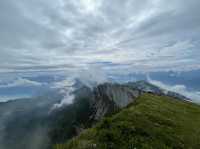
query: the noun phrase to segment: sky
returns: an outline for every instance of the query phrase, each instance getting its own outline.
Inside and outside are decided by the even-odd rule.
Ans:
[[[20,0],[16,1],[10,0],[0,0],[0,90],[10,85],[33,86],[37,88],[44,85],[39,82],[27,79],[28,78],[18,77],[19,73],[26,76],[38,76],[43,72],[46,74],[56,73],[60,72],[67,76],[76,74],[80,75],[85,70],[92,68],[98,69],[112,76],[123,75],[127,75],[133,73],[167,72],[171,71],[178,72],[192,72],[200,69],[200,8],[200,0],[190,0],[186,1],[180,0],[101,0],[28,0]],[[105,73],[97,73],[102,75]]]
[[[83,69],[93,65],[114,73],[119,73],[119,71],[163,71],[167,70],[186,71],[200,68],[200,40],[200,8],[200,0],[194,0],[187,1],[177,0],[171,0],[167,1],[161,0],[108,0],[49,0],[21,0],[17,1],[9,0],[0,0],[0,72],[16,72],[39,71],[55,71],[60,70],[71,71]]]

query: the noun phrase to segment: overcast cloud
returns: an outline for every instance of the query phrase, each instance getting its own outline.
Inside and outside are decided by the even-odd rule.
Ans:
[[[198,69],[200,68],[200,8],[200,0],[194,0],[185,1],[181,0],[87,0],[20,0],[16,1],[10,0],[0,0],[0,72],[32,71],[53,70],[65,70],[69,71],[78,70],[89,67],[92,65],[98,66],[106,71],[110,71],[114,73],[134,71],[164,71],[170,69],[180,71]]]

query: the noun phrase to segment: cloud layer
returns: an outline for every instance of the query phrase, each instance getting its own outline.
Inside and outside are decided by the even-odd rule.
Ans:
[[[3,88],[8,88],[17,87],[24,86],[22,87],[35,86],[42,86],[42,83],[34,81],[29,80],[24,78],[19,78],[15,80],[11,81],[13,82],[8,82],[5,84],[1,84],[0,82],[0,89]]]
[[[148,81],[153,84],[166,90],[169,91],[175,92],[185,96],[186,97],[192,100],[193,102],[200,103],[200,92],[198,91],[189,91],[187,87],[184,85],[183,84],[169,85],[157,80],[154,80],[149,77],[148,76]]]
[[[123,1],[119,0],[60,0],[56,1],[50,0],[22,0],[18,1],[6,0],[0,0],[0,7],[0,72],[13,72],[42,71],[47,70],[51,71],[64,70],[69,72],[86,68],[94,65],[112,73],[117,73],[135,71],[145,72],[150,71],[179,70],[178,71],[200,69],[200,40],[200,8],[200,1],[194,0],[187,1],[177,0],[164,1],[160,0],[127,0]]]

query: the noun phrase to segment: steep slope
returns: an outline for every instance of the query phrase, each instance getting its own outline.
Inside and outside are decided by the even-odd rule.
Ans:
[[[117,112],[122,108],[127,106],[128,104],[132,102],[139,96],[140,92],[139,90],[133,90],[125,85],[115,84],[110,83],[106,83],[97,86],[92,90],[86,87],[82,87],[77,90],[76,89],[74,103],[66,106],[53,113],[55,115],[51,121],[55,122],[51,131],[50,129],[50,137],[53,144],[65,142],[67,140],[79,134],[82,130],[90,127],[94,124],[100,120],[105,116],[107,116]]]
[[[92,114],[92,116],[94,119],[95,120],[100,120],[103,116],[107,115],[127,106],[128,104],[132,102],[140,95],[140,91],[136,89],[134,89],[134,90],[129,87],[125,85],[119,84],[106,83],[104,84],[98,85],[95,89],[94,87],[93,96],[93,101],[92,107],[94,110]]]
[[[20,99],[3,103],[0,103],[0,149],[45,149],[48,145],[48,129],[50,121],[49,118],[49,112],[53,105],[58,102],[63,98],[61,94],[59,94],[56,92],[49,92],[45,94],[37,97],[36,97],[24,99]]]
[[[100,120],[105,116],[109,116],[119,111],[125,107],[132,102],[136,101],[136,98],[145,93],[152,93],[158,95],[169,95],[168,92],[160,88],[145,81],[139,81],[137,82],[131,82],[123,84],[111,83],[107,83],[101,84],[93,88],[93,90],[84,86],[84,85],[80,88],[74,93],[76,97],[73,104],[67,106],[55,113],[54,119],[51,121],[55,121],[54,128],[50,130],[50,134],[51,142],[54,144],[58,143],[62,143],[71,138],[78,135],[81,131],[90,127]],[[178,94],[174,93],[171,95],[177,99],[181,99],[185,100],[187,98],[181,98],[182,96]]]
[[[85,86],[80,82],[77,81],[74,87],[77,89],[73,92],[75,97],[75,98],[72,104],[67,105],[52,111],[53,104],[60,102],[64,95],[58,91],[50,91],[45,94],[38,97],[27,99],[23,99],[14,101],[10,101],[5,103],[0,103],[0,149],[19,149],[23,148],[28,149],[45,149],[49,147],[49,145],[63,143],[75,136],[79,135],[83,130],[91,127],[101,120],[104,116],[110,116],[118,112],[134,101],[142,94],[149,92],[159,95],[165,95],[163,90],[159,88],[144,81],[134,82],[125,84],[107,83],[99,85],[92,89]],[[179,95],[171,94],[176,97],[182,97]]]
[[[52,144],[60,142],[62,142],[73,137],[74,136],[78,135],[80,131],[84,128],[87,128],[91,126],[90,124],[91,106],[91,102],[92,96],[91,98],[92,93],[90,89],[86,87],[81,87],[80,89],[76,90],[75,94],[76,96],[74,100],[73,104],[70,104],[55,110],[51,113],[51,118],[52,126],[50,131],[49,132],[49,136]]]
[[[200,149],[200,106],[184,101],[177,100],[171,97],[164,96],[160,96],[153,94],[149,94],[145,93],[128,106],[115,115],[102,119],[96,126],[83,132],[77,137],[63,144],[59,144],[55,145],[55,149],[122,149],[135,149],[133,148],[142,149],[185,149]]]

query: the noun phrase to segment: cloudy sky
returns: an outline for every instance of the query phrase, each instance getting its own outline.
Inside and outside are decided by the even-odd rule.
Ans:
[[[0,0],[0,73],[11,72],[47,71],[54,71],[61,70],[70,71],[82,69],[92,66],[96,66],[110,72],[117,73],[127,71],[158,71],[173,70],[182,71],[200,69],[200,23],[200,0],[194,0],[184,1],[182,0],[101,0],[21,0],[15,1],[11,0]]]

